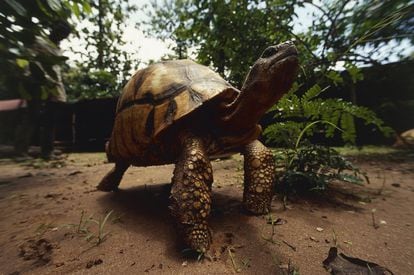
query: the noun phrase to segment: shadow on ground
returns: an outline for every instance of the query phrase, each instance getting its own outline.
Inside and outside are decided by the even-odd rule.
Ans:
[[[234,189],[224,188],[212,193],[213,205],[209,220],[213,235],[213,243],[208,255],[205,260],[227,262],[235,271],[247,269],[251,266],[257,266],[268,267],[270,273],[283,274],[283,270],[279,269],[279,256],[269,249],[261,234],[261,229],[257,227],[258,219],[263,220],[262,217],[249,216],[243,213],[241,205],[241,193],[234,195]],[[183,244],[179,241],[173,220],[168,209],[169,202],[170,184],[154,184],[122,189],[116,192],[110,193],[98,199],[98,203],[107,209],[112,209],[123,214],[124,224],[135,234],[144,234],[148,240],[156,240],[166,243],[165,256],[176,262],[181,262],[185,259],[197,261],[195,259],[187,258],[181,252],[184,248]],[[237,258],[237,266],[234,265],[234,258]]]

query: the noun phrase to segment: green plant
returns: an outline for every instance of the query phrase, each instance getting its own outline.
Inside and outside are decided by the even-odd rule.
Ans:
[[[355,144],[356,134],[355,118],[363,121],[366,125],[370,124],[376,127],[385,135],[391,135],[394,131],[389,127],[385,126],[383,121],[372,111],[365,107],[356,105],[338,98],[332,98],[326,99],[318,97],[330,87],[328,86],[322,89],[317,83],[300,96],[294,93],[300,88],[296,83],[292,88],[277,104],[273,106],[269,112],[273,112],[274,119],[282,122],[269,125],[264,131],[264,135],[267,141],[282,146],[293,147],[296,140],[292,137],[298,136],[307,124],[317,121],[323,121],[328,122],[315,125],[317,127],[308,127],[302,135],[309,137],[319,132],[327,138],[333,137],[337,127],[342,128],[341,137],[344,142]]]
[[[152,8],[147,11],[148,19],[146,23],[146,32],[159,38],[173,40],[172,49],[176,58],[185,58],[193,52],[198,62],[212,67],[231,83],[241,87],[246,73],[251,65],[266,47],[273,44],[277,41],[285,41],[292,37],[282,30],[281,26],[289,31],[293,31],[294,5],[296,0],[281,1],[277,0],[267,0],[249,1],[231,0],[227,1],[217,0],[184,0],[152,1]]]
[[[311,144],[306,140],[302,141],[304,134],[314,126],[318,124],[327,124],[337,129],[337,127],[331,123],[326,121],[316,121],[307,125],[299,134],[296,140],[294,147],[285,149],[275,155],[275,162],[282,165],[282,169],[277,172],[278,183],[277,190],[281,193],[287,195],[293,192],[314,191],[321,191],[325,190],[331,182],[336,180],[356,184],[363,184],[364,180],[369,181],[367,176],[349,161],[342,156],[334,149],[326,146]]]
[[[68,68],[63,76],[67,91],[70,100],[74,101],[78,100],[111,97],[117,97],[130,75],[131,71],[137,67],[139,62],[133,55],[139,49],[133,50],[125,50],[127,42],[125,38],[125,34],[130,16],[136,10],[135,6],[124,0],[89,0],[91,8],[89,13],[83,15],[78,23],[77,34],[79,39],[77,44],[72,44],[71,50],[76,54],[74,62],[75,66]],[[88,27],[79,27],[84,26],[86,22]]]
[[[270,237],[265,237],[263,233],[262,232],[262,236],[261,236],[264,240],[273,244],[281,244],[275,240],[274,239],[276,233],[275,230],[275,224],[277,220],[269,213],[268,217],[267,218],[267,224],[270,224],[271,226],[272,231]]]
[[[76,233],[81,234],[79,233],[83,233],[85,234],[89,233],[88,226],[87,228],[88,220],[89,220],[93,217],[91,215],[88,219],[84,219],[85,213],[84,209],[83,211],[82,209],[80,220],[76,228]]]
[[[74,229],[74,233],[85,237],[88,242],[96,241],[94,243],[98,245],[105,241],[109,233],[110,232],[105,232],[105,226],[113,212],[113,210],[109,211],[104,218],[94,219],[92,214],[86,218],[85,217],[86,211],[82,210],[80,218],[78,224],[67,224],[66,226]],[[90,224],[92,223],[97,225],[97,231],[90,231]],[[119,216],[113,219],[112,222],[119,220]]]
[[[99,98],[114,97],[119,96],[119,83],[117,83],[116,75],[104,70],[92,70],[85,68],[80,67],[78,68],[72,68],[67,70],[64,75],[65,79],[66,86],[66,90],[68,94],[69,100],[74,101],[79,100]]]
[[[48,45],[41,53],[35,49],[36,45],[35,41],[39,39],[50,42],[48,36],[50,29],[59,21],[70,21],[72,15],[79,17],[81,12],[84,14],[89,14],[91,8],[89,0],[38,0],[34,1],[16,0],[9,0],[0,2],[0,66],[2,69],[2,73],[0,77],[0,99],[20,97],[30,99],[34,96],[32,86],[32,73],[42,86],[42,96],[46,97],[48,93],[52,93],[52,89],[45,89],[45,87],[52,85],[56,79],[56,74],[53,69],[54,65],[63,63],[66,58],[57,53],[55,47],[49,43],[45,43]],[[50,76],[46,78],[46,74]]]
[[[46,222],[48,223],[42,223],[36,228],[35,232],[37,236],[43,236],[47,231],[57,229],[55,230],[59,229],[51,222]]]
[[[106,223],[113,212],[113,210],[110,210],[103,219],[101,218],[100,218],[97,220],[91,218],[90,221],[94,223],[98,226],[98,230],[96,235],[96,233],[91,233],[86,237],[88,241],[95,239],[96,239],[96,245],[98,245],[102,243],[106,238],[109,233],[110,232],[105,232],[104,230]]]

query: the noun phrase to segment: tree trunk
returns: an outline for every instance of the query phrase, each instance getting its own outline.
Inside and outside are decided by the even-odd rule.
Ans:
[[[104,28],[102,20],[103,22],[104,13],[102,0],[98,0],[98,36],[97,49],[98,53],[97,62],[97,67],[100,69],[104,69],[104,61],[103,63],[104,55],[104,48],[103,50],[104,44],[104,40],[103,42],[104,36]]]

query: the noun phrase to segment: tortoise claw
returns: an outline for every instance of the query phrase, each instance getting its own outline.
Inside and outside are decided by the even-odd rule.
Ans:
[[[197,224],[192,226],[185,229],[183,233],[185,236],[184,235],[184,240],[187,246],[191,249],[199,253],[206,253],[209,249],[212,242],[212,238],[210,230],[207,225],[208,224],[201,223],[203,224]]]
[[[243,206],[245,210],[254,215],[259,215],[266,214],[270,212],[270,201],[263,200],[261,201],[256,200],[254,201],[246,200]]]
[[[118,187],[118,185],[114,185],[113,183],[106,181],[103,180],[96,186],[97,190],[105,192],[110,192],[119,190]]]

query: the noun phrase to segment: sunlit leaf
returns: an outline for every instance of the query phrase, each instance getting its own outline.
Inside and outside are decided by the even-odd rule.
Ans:
[[[332,70],[330,71],[326,74],[327,78],[328,78],[333,82],[335,86],[338,86],[338,84],[342,84],[343,83],[343,79],[339,73],[336,71]]]
[[[26,68],[24,67],[28,66],[29,62],[27,61],[29,60],[23,59],[18,58],[17,60],[16,58],[16,64],[21,68]]]
[[[322,91],[321,87],[317,84],[315,84],[315,85],[308,89],[304,95],[303,96],[303,100],[307,101],[318,96]]]
[[[14,0],[4,0],[15,12],[21,16],[25,16],[27,11],[26,10],[20,3]]]
[[[36,0],[36,2],[39,8],[44,14],[45,15],[49,17],[52,17],[52,14],[47,10],[47,6],[46,8],[41,1],[42,0]]]
[[[345,67],[347,71],[351,77],[353,83],[355,83],[358,81],[363,80],[364,77],[363,76],[361,69],[356,66],[356,65],[351,63],[347,63],[345,66]]]
[[[47,2],[50,8],[55,11],[59,11],[62,7],[61,6],[61,2],[58,0],[47,0]]]
[[[83,11],[88,14],[90,14],[92,12],[91,7],[88,2],[84,1],[82,5],[83,5]]]
[[[78,3],[74,2],[73,1],[71,8],[72,12],[74,13],[77,18],[79,18],[81,13],[79,8]]]

